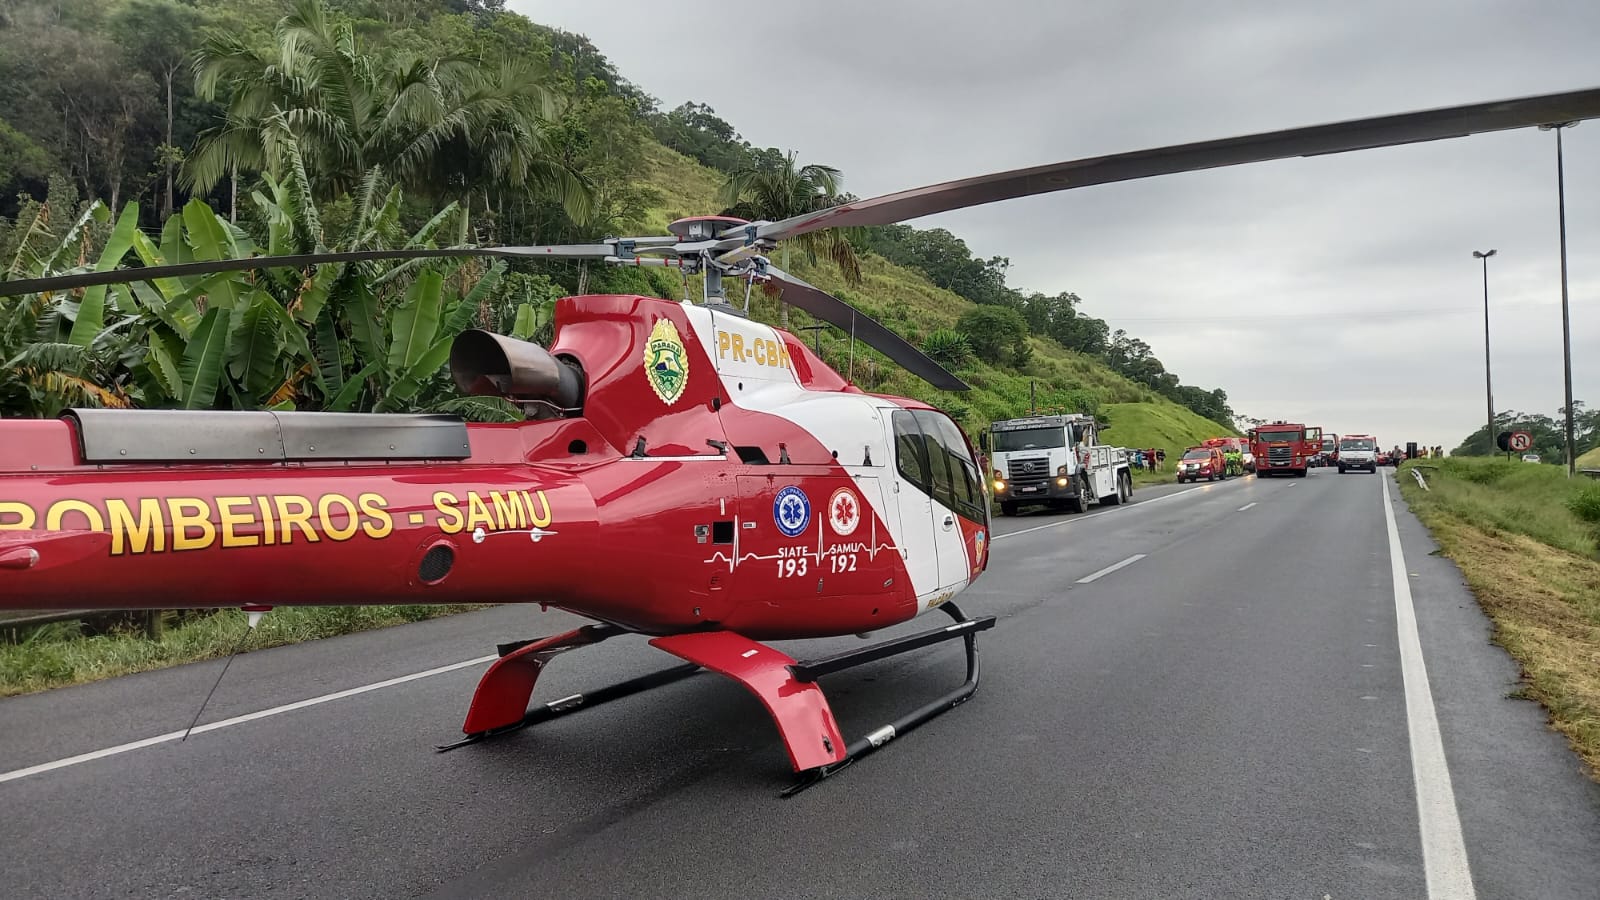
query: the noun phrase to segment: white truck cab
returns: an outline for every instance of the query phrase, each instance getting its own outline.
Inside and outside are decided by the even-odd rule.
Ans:
[[[1102,426],[1091,416],[1074,414],[1035,416],[994,422],[979,440],[985,450],[991,454],[988,476],[1002,515],[1016,515],[1021,505],[1038,503],[1083,512],[1091,502],[1116,505],[1132,499],[1131,467],[1126,449],[1098,444],[1098,432]]]
[[[1377,450],[1378,446],[1375,436],[1347,434],[1339,438],[1336,452],[1338,470],[1342,474],[1352,469],[1360,469],[1372,473],[1377,473]]]

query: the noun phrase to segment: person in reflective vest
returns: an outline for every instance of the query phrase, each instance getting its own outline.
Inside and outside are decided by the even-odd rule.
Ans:
[[[1224,455],[1226,467],[1226,471],[1229,476],[1242,476],[1244,472],[1243,460],[1242,453],[1236,449],[1229,449]]]

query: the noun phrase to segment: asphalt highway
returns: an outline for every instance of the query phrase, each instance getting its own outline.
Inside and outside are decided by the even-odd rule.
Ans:
[[[219,669],[215,661],[0,702],[0,896],[27,897],[671,897],[1364,898],[1600,898],[1600,792],[1535,705],[1512,697],[1518,677],[1461,580],[1399,498],[1392,477],[1319,471],[1307,477],[1140,489],[1132,506],[996,520],[991,570],[957,601],[969,614],[1001,617],[982,638],[983,684],[973,700],[790,801],[775,796],[792,779],[780,744],[761,707],[739,687],[707,674],[446,755],[431,748],[456,736],[472,689],[496,643],[570,628],[573,616],[511,607],[239,656],[203,719],[213,727],[184,740],[154,740],[184,727]],[[847,737],[855,738],[961,681],[961,650],[951,645],[833,675],[822,682]],[[544,674],[536,696],[548,700],[676,663],[630,637],[561,656]],[[800,658],[862,645],[849,638],[784,645]],[[930,627],[922,618],[888,634]]]

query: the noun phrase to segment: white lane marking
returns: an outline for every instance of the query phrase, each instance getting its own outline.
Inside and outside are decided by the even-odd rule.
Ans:
[[[198,726],[190,733],[197,735],[390,687],[477,665],[497,659],[497,655],[489,655],[307,699]],[[184,736],[181,730],[24,768],[0,773],[0,783],[16,780],[176,740]]]
[[[1239,508],[1237,511],[1242,512],[1247,510],[1257,505],[1257,502],[1251,502]]]
[[[1079,515],[1046,524],[1020,530],[992,536],[991,541],[995,542],[1009,538],[1042,530],[1089,520],[1101,516],[1130,509],[1140,508],[1173,498],[1204,493],[1202,488],[1192,488],[1185,490],[1138,502],[1127,507],[1105,510],[1085,515]]]
[[[1412,761],[1428,899],[1474,900],[1475,894],[1458,812],[1424,660],[1409,582],[1386,478],[1382,482],[1382,496],[1391,562],[1391,569]]]
[[[1077,584],[1088,584],[1145,558],[1145,554],[1136,554],[1082,578],[1078,579]]]

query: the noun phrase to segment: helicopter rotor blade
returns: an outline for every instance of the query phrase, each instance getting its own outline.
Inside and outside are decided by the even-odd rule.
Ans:
[[[904,339],[870,317],[841,300],[787,272],[769,265],[765,270],[770,279],[781,286],[783,301],[821,320],[837,327],[887,356],[892,361],[939,389],[949,391],[968,391],[970,386]]]
[[[604,259],[617,253],[615,244],[603,243],[587,245],[562,245],[392,250],[372,250],[277,256],[263,256],[121,269],[37,278],[0,281],[0,297],[48,291],[57,291],[117,283],[281,267],[299,268],[312,265],[384,260],[477,257],[521,259],[534,258]]]
[[[1294,157],[1315,156],[1466,136],[1474,134],[1600,117],[1600,87],[1582,90],[1360,119],[1088,158],[975,177],[907,190],[757,225],[757,239],[775,241],[830,227],[885,225],[939,213],[1021,197],[1147,177]],[[723,232],[720,237],[731,239],[745,235],[745,226]]]

